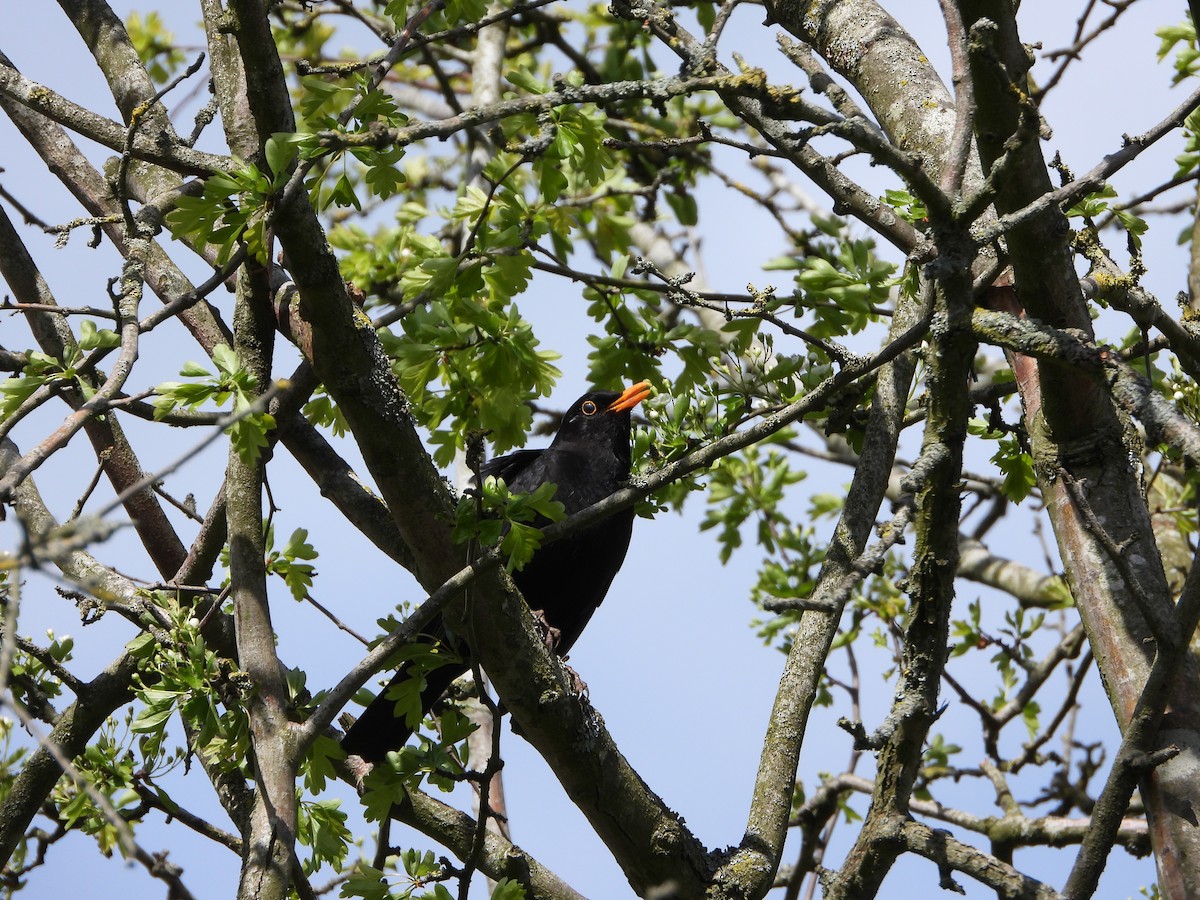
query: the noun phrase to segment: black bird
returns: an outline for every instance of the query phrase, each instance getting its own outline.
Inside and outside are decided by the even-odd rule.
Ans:
[[[650,394],[650,384],[643,381],[621,392],[593,391],[582,396],[568,409],[550,446],[543,450],[520,450],[487,462],[481,469],[481,476],[502,478],[513,493],[531,492],[546,482],[558,486],[553,498],[562,503],[568,516],[611,496],[629,476],[631,461],[631,410]],[[630,507],[582,531],[540,548],[513,578],[530,608],[540,613],[553,638],[555,652],[566,655],[605,596],[624,559],[630,540],[634,513]],[[402,715],[397,718],[395,701],[387,699],[388,690],[410,676],[408,666],[402,666],[387,686],[349,729],[341,744],[347,753],[377,763],[390,751],[401,748],[413,732]],[[455,679],[469,670],[465,663],[443,665],[428,673],[421,696],[422,712],[428,712]],[[433,640],[446,637],[440,617],[428,630]],[[549,522],[542,518],[532,524],[543,526]]]

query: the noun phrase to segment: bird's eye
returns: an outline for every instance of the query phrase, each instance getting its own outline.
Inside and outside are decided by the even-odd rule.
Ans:
[[[581,406],[581,409],[584,415],[591,416],[595,414],[598,408],[595,402],[586,399]]]

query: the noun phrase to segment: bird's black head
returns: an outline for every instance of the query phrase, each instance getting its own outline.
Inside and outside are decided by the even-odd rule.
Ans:
[[[610,391],[591,391],[579,398],[566,412],[551,446],[560,446],[564,444],[586,443],[612,447],[619,455],[628,457],[631,426],[630,411],[650,394],[651,387],[648,382],[642,381],[620,392]]]

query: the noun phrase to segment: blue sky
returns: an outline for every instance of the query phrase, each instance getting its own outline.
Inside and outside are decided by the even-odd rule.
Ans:
[[[783,659],[761,643],[747,624],[757,613],[747,600],[756,558],[749,548],[722,567],[712,537],[696,532],[704,502],[697,496],[684,515],[638,521],[626,566],[571,658],[620,747],[649,785],[682,815],[704,843],[713,849],[741,840],[759,751]],[[1121,133],[1138,133],[1161,119],[1184,95],[1169,89],[1170,66],[1154,64],[1154,27],[1181,19],[1183,4],[1152,2],[1137,4],[1119,33],[1105,36],[1045,105],[1055,132],[1045,154],[1059,150],[1079,174],[1121,144]],[[272,467],[280,541],[295,527],[306,527],[321,554],[314,595],[364,634],[398,602],[422,599],[411,579],[379,556],[366,554],[294,463],[282,453]],[[545,766],[521,739],[505,734],[506,786],[514,839],[586,895],[600,899],[631,896],[623,876]],[[789,287],[787,273],[762,273],[760,264],[784,251],[777,230],[743,198],[708,186],[699,193],[705,276],[713,288],[741,291],[748,281]],[[28,76],[115,117],[103,83],[58,10],[38,5],[8,19],[0,46]],[[552,402],[564,407],[586,388],[586,336],[592,327],[574,285],[542,277],[520,305],[546,346],[562,352],[563,376]],[[281,583],[273,588],[281,658],[306,667],[312,689],[333,684],[364,652],[308,606],[297,606]],[[30,882],[29,897],[52,897],[90,882],[131,900],[165,893],[141,869],[98,857],[89,838],[72,835]],[[82,632],[69,604],[55,596],[44,579],[29,578],[20,632],[39,637],[47,627],[75,634],[81,674],[94,673],[115,655],[134,630],[111,615]],[[104,304],[103,281],[120,270],[114,252],[84,248],[84,234],[57,251],[49,238],[30,228],[24,234],[61,304]],[[168,849],[197,897],[232,896],[238,861],[228,853],[156,818],[138,832],[149,850]],[[73,202],[24,147],[6,120],[0,122],[0,182],[48,221],[63,222],[79,214]],[[814,713],[799,772],[810,788],[820,773],[842,771],[850,752],[850,738],[833,724],[842,708]],[[1174,243],[1180,222],[1155,223],[1147,242],[1148,284],[1168,309],[1176,292],[1186,288],[1184,254]],[[86,450],[72,448],[36,476],[52,508],[63,517],[93,470]],[[759,29],[760,8],[740,8],[726,50],[736,49],[783,81],[799,76],[772,48],[773,37]],[[1081,4],[1024,4],[1024,37],[1055,48],[1067,42]],[[182,361],[202,357],[180,328],[169,343],[151,342],[137,372],[143,387],[174,377]],[[167,489],[193,492],[204,509],[220,481],[224,451],[218,446],[168,480]],[[1114,180],[1121,191],[1145,189],[1170,176],[1179,141],[1172,139]],[[1100,895],[1129,896],[1154,878],[1152,865],[1115,852]],[[945,41],[936,3],[926,1],[902,19],[945,73]],[[863,718],[869,728],[886,713],[891,693],[883,659],[863,659]],[[932,890],[937,875],[929,864],[911,860],[897,867],[883,896],[908,896],[907,884]],[[795,515],[801,517],[807,491],[841,491],[850,473],[818,466],[796,492]],[[177,799],[229,827],[205,783],[194,775]],[[135,575],[149,572],[128,531],[112,539],[118,557]],[[1065,854],[1025,851],[1016,861],[1046,858],[1037,874],[1061,885]],[[177,456],[181,443],[147,446],[131,427],[149,469]],[[198,13],[191,5],[171,4],[166,17],[184,41]],[[1027,535],[1018,545],[992,548],[1040,566],[1041,548]],[[365,835],[352,791],[337,788],[353,828]],[[17,442],[33,443],[51,420],[45,416],[16,433]],[[16,322],[0,330],[5,347],[19,347],[25,332]],[[1098,738],[1113,742],[1111,722],[1089,722]],[[841,825],[833,860],[853,834],[853,826]],[[0,546],[16,546],[12,523],[3,524]],[[970,898],[989,896],[963,877]],[[961,764],[980,757],[980,749],[968,747]],[[983,592],[963,584],[964,602]],[[878,175],[858,166],[854,175],[873,180]],[[89,146],[93,160],[108,154]],[[736,166],[732,151],[718,152]],[[228,315],[229,298],[217,298]]]

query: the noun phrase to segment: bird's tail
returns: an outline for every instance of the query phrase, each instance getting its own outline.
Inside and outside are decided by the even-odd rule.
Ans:
[[[342,746],[348,755],[356,755],[372,763],[381,762],[389,751],[401,749],[415,730],[408,725],[403,713],[396,715],[396,702],[387,698],[389,689],[411,676],[408,664],[398,670],[389,683],[376,697],[348,731],[342,741]],[[434,669],[426,674],[426,687],[420,694],[422,713],[426,715],[454,680],[469,670],[465,663],[451,663]]]

